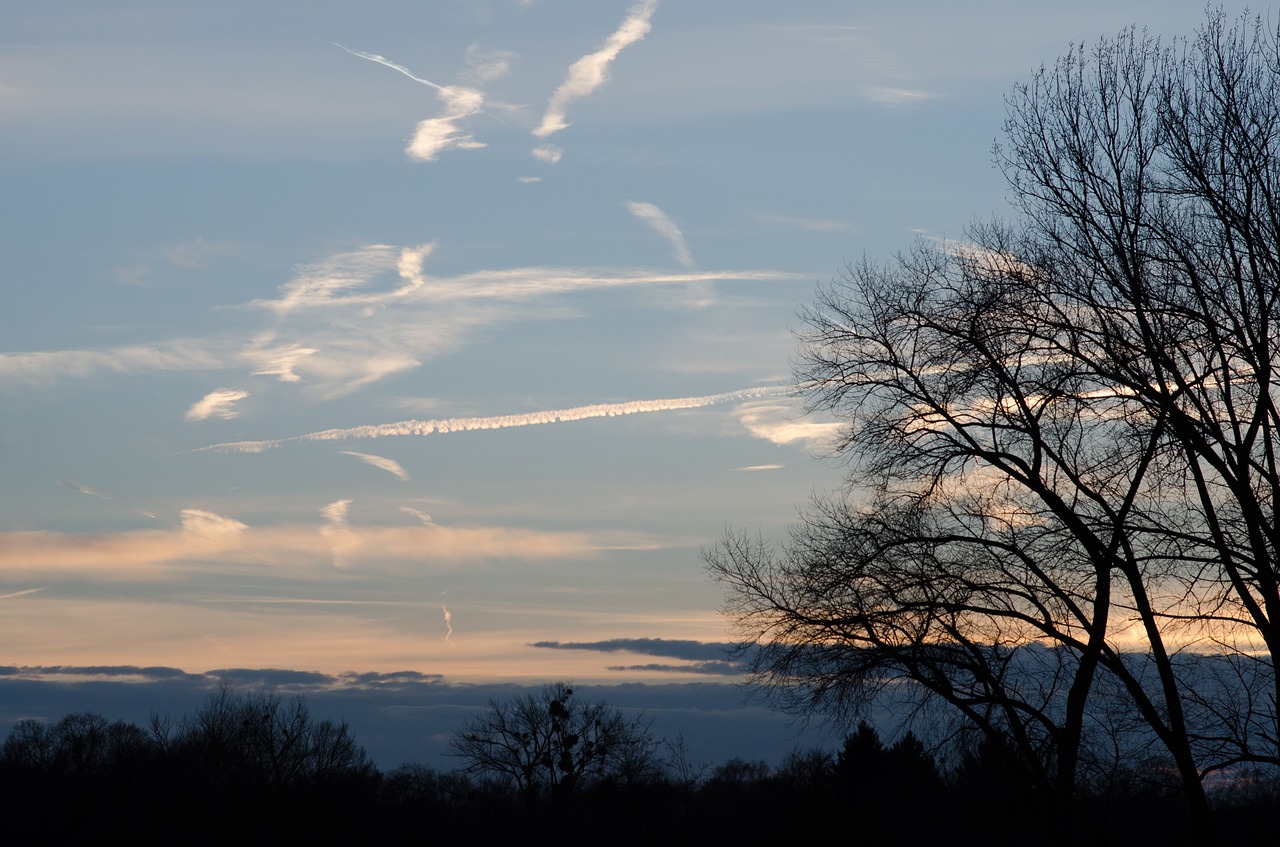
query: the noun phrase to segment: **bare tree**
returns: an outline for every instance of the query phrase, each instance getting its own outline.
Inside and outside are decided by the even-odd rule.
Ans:
[[[544,794],[555,796],[569,793],[582,784],[609,779],[632,781],[647,779],[657,772],[656,742],[643,719],[627,719],[620,710],[601,702],[585,702],[575,698],[573,687],[559,681],[547,686],[538,694],[520,694],[505,702],[491,701],[489,709],[460,728],[449,742],[451,753],[466,760],[469,773],[511,778],[524,798],[532,799]]]
[[[1019,213],[1013,223],[976,225],[963,244],[923,244],[889,264],[860,263],[825,291],[807,317],[806,350],[798,370],[813,409],[830,410],[847,423],[836,449],[851,461],[846,495],[820,502],[781,548],[732,534],[706,556],[712,573],[729,588],[728,611],[759,649],[752,662],[756,676],[806,708],[848,709],[898,683],[954,707],[972,725],[1013,748],[1031,774],[1069,803],[1083,762],[1109,753],[1090,738],[1100,688],[1119,694],[1173,760],[1200,836],[1208,836],[1203,774],[1239,762],[1279,764],[1274,658],[1280,647],[1280,463],[1280,36],[1245,17],[1231,23],[1217,10],[1195,37],[1166,46],[1131,29],[1087,52],[1078,47],[1009,95],[1004,145],[995,148]],[[1239,708],[1193,684],[1191,652],[1225,652],[1253,694]]]

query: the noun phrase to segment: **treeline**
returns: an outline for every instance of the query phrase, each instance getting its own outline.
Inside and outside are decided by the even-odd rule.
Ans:
[[[131,843],[433,843],[444,839],[613,844],[780,843],[797,839],[855,841],[861,844],[964,843],[1186,843],[1185,811],[1167,767],[1157,762],[1137,763],[1102,791],[1087,792],[1070,829],[1044,830],[1052,812],[1013,756],[984,742],[943,762],[912,733],[886,745],[871,726],[860,724],[838,751],[796,750],[777,765],[737,758],[714,766],[690,761],[682,739],[659,743],[641,723],[631,722],[628,755],[596,768],[574,760],[606,748],[607,739],[589,739],[569,723],[577,708],[597,722],[611,707],[572,703],[572,690],[561,686],[546,699],[528,698],[525,704],[545,705],[546,727],[560,721],[559,746],[544,747],[529,727],[514,726],[512,740],[529,744],[532,765],[562,772],[578,766],[581,776],[571,781],[519,783],[507,773],[467,758],[452,772],[409,764],[384,772],[374,766],[343,723],[313,719],[303,699],[221,689],[190,717],[154,717],[147,728],[89,713],[73,713],[52,724],[27,719],[17,724],[0,750],[0,796],[7,811],[9,843],[60,844],[122,835]],[[1216,824],[1223,843],[1271,834],[1279,805],[1274,782],[1240,779],[1217,795]],[[511,704],[494,704],[493,714],[510,714]],[[456,741],[478,723],[460,729]]]

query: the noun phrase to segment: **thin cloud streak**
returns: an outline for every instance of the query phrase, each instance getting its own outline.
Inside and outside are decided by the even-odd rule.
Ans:
[[[706,396],[631,401],[621,403],[601,404],[489,417],[468,417],[425,420],[409,420],[392,423],[326,430],[280,439],[219,443],[192,452],[218,451],[223,452],[257,453],[289,443],[357,439],[369,439],[398,436],[422,436],[480,430],[489,430],[568,422],[594,418],[690,409],[737,401],[792,394],[796,391],[794,385],[743,389]]]
[[[58,479],[57,484],[71,489],[83,494],[106,500],[112,500],[115,499],[87,486],[70,480],[62,479]]]
[[[658,0],[642,0],[630,7],[624,21],[600,49],[579,59],[569,68],[565,80],[553,94],[539,126],[532,131],[537,138],[545,138],[567,127],[566,112],[569,104],[590,94],[609,79],[608,67],[624,48],[643,39],[651,29],[650,21]]]
[[[391,459],[372,454],[353,451],[338,451],[343,455],[353,456],[376,468],[387,472],[404,481],[408,481],[410,477],[406,470],[397,462]]]
[[[41,587],[37,588],[27,589],[0,595],[0,600],[12,599],[30,595],[44,591],[47,587]]]
[[[692,269],[694,262],[682,232],[659,207],[651,203],[643,202],[628,202],[628,208],[632,215],[643,221],[669,241],[676,259],[683,267]]]
[[[621,540],[607,535],[596,537],[574,532],[548,532],[506,527],[377,526],[365,527],[345,525],[340,538],[334,539],[332,525],[287,525],[210,531],[209,525],[195,531],[189,525],[200,524],[201,516],[184,515],[184,527],[166,530],[136,530],[103,534],[82,534],[45,531],[0,532],[0,573],[8,576],[30,575],[45,579],[55,576],[75,575],[106,581],[162,580],[179,574],[167,566],[183,563],[198,563],[208,566],[249,565],[275,572],[312,568],[333,563],[336,540],[341,542],[336,552],[347,565],[375,566],[398,562],[419,566],[427,560],[440,567],[500,558],[546,561],[588,556],[608,549],[635,549],[612,543]]]

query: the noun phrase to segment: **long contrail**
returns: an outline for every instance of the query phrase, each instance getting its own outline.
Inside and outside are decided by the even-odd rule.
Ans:
[[[350,49],[336,42],[329,42],[335,46],[354,56],[378,63],[394,70],[417,82],[431,87],[439,91],[443,90],[443,86],[426,79],[418,77],[405,67],[391,61],[380,55]]]
[[[193,452],[209,451],[255,453],[293,442],[380,438],[394,436],[422,436],[479,430],[487,430],[575,421],[584,419],[697,408],[729,402],[792,394],[797,390],[797,386],[776,386],[743,389],[711,395],[591,405],[489,417],[467,417],[425,420],[409,420],[392,423],[326,430],[280,439],[218,443]]]

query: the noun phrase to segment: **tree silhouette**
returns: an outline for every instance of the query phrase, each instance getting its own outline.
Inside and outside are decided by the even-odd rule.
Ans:
[[[849,487],[864,496],[821,499],[783,548],[732,533],[707,556],[711,572],[729,588],[729,610],[749,639],[763,645],[750,661],[758,680],[786,694],[794,706],[852,714],[889,687],[946,703],[1031,780],[1069,809],[1084,765],[1128,753],[1088,733],[1101,689],[1122,699],[1171,758],[1198,838],[1210,838],[1203,773],[1247,761],[1279,765],[1275,658],[1280,642],[1280,160],[1280,36],[1245,18],[1230,23],[1219,9],[1194,37],[1167,47],[1131,28],[1088,52],[1079,47],[1009,94],[1004,144],[995,149],[1019,216],[1012,222],[974,225],[965,244],[921,244],[889,264],[862,262],[822,293],[809,315],[800,377],[812,408],[828,410],[847,423],[836,449],[850,459]],[[1244,702],[1200,692],[1179,652],[1213,650],[1244,684]]]
[[[464,759],[468,773],[511,778],[521,795],[530,800],[543,795],[564,796],[583,784],[608,780],[637,781],[652,775],[657,771],[656,742],[644,720],[626,718],[621,711],[602,702],[584,702],[576,698],[572,686],[559,681],[545,687],[540,694],[519,694],[505,702],[491,701],[489,709],[460,728],[450,740],[451,753]]]

